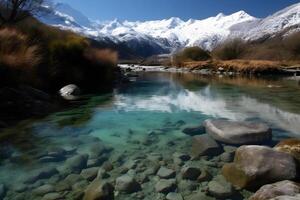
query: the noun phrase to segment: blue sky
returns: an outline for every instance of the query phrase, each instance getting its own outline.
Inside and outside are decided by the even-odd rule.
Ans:
[[[135,21],[138,20],[142,21],[147,20],[163,19],[173,17],[179,17],[185,20],[192,18],[196,19],[200,19],[216,15],[221,12],[228,14],[241,10],[244,10],[250,14],[257,17],[264,17],[290,5],[300,2],[299,0],[55,0],[55,1],[67,3],[87,16],[92,19],[96,19],[101,21],[114,19]]]

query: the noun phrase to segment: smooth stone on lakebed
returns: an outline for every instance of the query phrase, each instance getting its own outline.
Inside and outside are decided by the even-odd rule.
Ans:
[[[2,184],[0,184],[0,199],[3,199],[6,193],[6,189],[4,185]]]
[[[139,191],[141,188],[140,184],[132,177],[128,175],[124,175],[116,179],[116,183],[115,187],[117,191],[120,191],[126,193],[133,193]]]
[[[49,184],[45,184],[47,185],[43,185],[33,190],[33,194],[40,196],[42,196],[48,193],[54,192],[55,190],[54,186]]]
[[[182,195],[178,193],[171,192],[167,194],[166,199],[169,200],[183,200],[183,199]]]
[[[187,200],[217,200],[213,197],[209,196],[204,193],[200,192],[197,193],[192,195],[184,199]]]
[[[281,152],[285,152],[293,156],[296,160],[300,161],[300,139],[296,139],[295,138],[291,139],[287,139],[282,141],[274,147],[274,149]]]
[[[45,179],[49,178],[58,173],[57,169],[53,167],[47,167],[45,168],[39,169],[32,172],[31,172],[27,178],[25,178],[24,183],[28,184],[32,184],[36,182],[37,180],[41,179]]]
[[[192,151],[191,149],[192,156],[197,157],[206,155],[210,156],[219,155],[221,152],[222,154],[222,149],[220,145],[213,139],[207,134],[203,134],[205,135],[194,136],[192,139]]]
[[[187,135],[192,136],[199,135],[205,133],[205,129],[204,126],[200,125],[202,126],[187,127],[182,130],[183,133]]]
[[[157,175],[161,178],[167,179],[172,178],[174,178],[176,176],[176,172],[174,170],[166,168],[167,167],[160,167],[160,168],[157,173]]]
[[[300,184],[290,181],[286,181],[288,180],[284,181],[283,181],[272,184],[262,186],[253,196],[251,196],[249,200],[267,200],[281,196],[287,195],[288,196],[295,196],[299,194],[300,196]]]
[[[299,195],[293,196],[283,195],[285,196],[279,196],[268,200],[299,200],[300,198],[300,193]]]
[[[82,177],[89,181],[90,181],[94,180],[97,176],[99,169],[98,167],[95,167],[91,168],[83,169],[80,174]]]
[[[88,155],[84,155],[86,154],[82,155],[77,155],[72,157],[67,160],[66,161],[65,166],[67,171],[69,171],[73,173],[80,173],[82,169],[86,168],[87,167]]]
[[[223,198],[230,197],[234,192],[233,186],[228,182],[226,180],[223,176],[220,175],[216,177],[213,180],[208,183],[208,188],[209,194],[217,198]]]
[[[245,144],[256,144],[271,140],[272,138],[272,131],[266,124],[260,123],[246,122],[242,122],[222,120],[206,120],[204,123],[205,128],[207,133],[213,137],[217,141],[229,144],[234,144],[238,145]]]
[[[50,193],[46,194],[45,194],[41,200],[59,200],[63,199],[63,195],[59,193],[55,192]]]
[[[279,181],[286,180],[294,180],[297,176],[297,167],[295,159],[290,155],[286,153],[278,152],[271,148],[263,146],[249,145],[251,146],[243,146],[237,149],[233,163],[225,164],[222,169],[222,173],[226,179],[230,182],[235,186],[239,188],[246,188],[259,187],[265,184],[272,183]]]
[[[102,180],[95,180],[89,185],[85,191],[85,196],[84,194],[83,200],[113,200],[114,198],[114,187],[110,183],[101,181]]]
[[[191,166],[183,166],[181,170],[182,178],[184,179],[193,180],[197,180],[197,179],[201,173],[201,170],[198,168]]]
[[[176,180],[174,179],[162,179],[160,180],[156,183],[155,188],[156,192],[167,194],[167,193],[175,191],[176,187]]]

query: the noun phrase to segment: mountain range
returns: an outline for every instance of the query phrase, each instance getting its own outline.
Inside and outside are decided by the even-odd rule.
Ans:
[[[195,46],[199,46],[204,49],[211,50],[219,44],[231,38],[241,38],[248,41],[264,40],[274,37],[279,34],[287,35],[300,30],[300,3],[292,5],[265,18],[257,18],[248,14],[244,10],[228,15],[221,13],[215,16],[200,20],[196,19],[190,19],[185,21],[175,17],[168,19],[149,21],[121,21],[117,20],[101,22],[91,20],[78,11],[66,4],[61,3],[43,5],[41,9],[42,14],[37,18],[46,24],[58,27],[62,29],[70,30],[116,48],[122,48],[122,50],[127,52],[127,56],[132,55],[143,57],[160,54],[168,54],[186,47]]]

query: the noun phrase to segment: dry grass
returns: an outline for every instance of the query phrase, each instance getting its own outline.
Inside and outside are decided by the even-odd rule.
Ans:
[[[268,71],[268,72],[280,70],[282,66],[282,62],[275,61],[259,60],[230,60],[228,61],[216,61],[215,64],[216,68],[222,68],[226,71],[230,71],[245,72],[264,72]]]
[[[99,63],[104,64],[102,63],[117,65],[118,61],[118,54],[116,51],[109,49],[103,49],[89,48],[84,52],[84,56],[89,60],[95,63]]]
[[[19,70],[31,70],[40,63],[41,59],[40,55],[39,54],[39,49],[37,45],[30,45],[29,41],[25,35],[19,32],[14,29],[5,28],[0,30],[0,64],[9,68],[11,68]]]
[[[289,66],[292,66],[299,65],[300,62],[294,61],[280,61],[258,60],[230,60],[226,61],[218,60],[211,60],[209,61],[199,61],[187,62],[183,63],[182,67],[184,67],[192,69],[204,69],[202,68],[217,70],[223,67],[224,71],[231,71],[243,73],[255,73],[272,72],[276,72],[282,69],[283,68],[289,68]]]

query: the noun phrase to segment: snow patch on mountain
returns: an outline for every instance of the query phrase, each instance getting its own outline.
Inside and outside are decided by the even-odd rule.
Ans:
[[[240,37],[246,40],[255,40],[268,35],[273,35],[285,29],[296,25],[300,25],[300,3],[288,7],[264,19],[260,19],[252,16],[244,11],[241,11],[228,15],[221,13],[213,17],[201,20],[192,19],[184,21],[179,18],[175,17],[169,19],[140,22],[142,21],[133,22],[116,20],[105,22],[99,22],[90,20],[78,11],[66,4],[59,3],[51,5],[44,5],[43,8],[44,15],[41,15],[40,20],[45,23],[65,29],[71,30],[89,37],[100,40],[107,39],[116,43],[127,43],[130,48],[136,48],[145,46],[153,48],[153,51],[157,50],[160,53],[176,51],[178,49],[190,46],[199,46],[205,49],[210,50],[222,42],[230,38]]]

